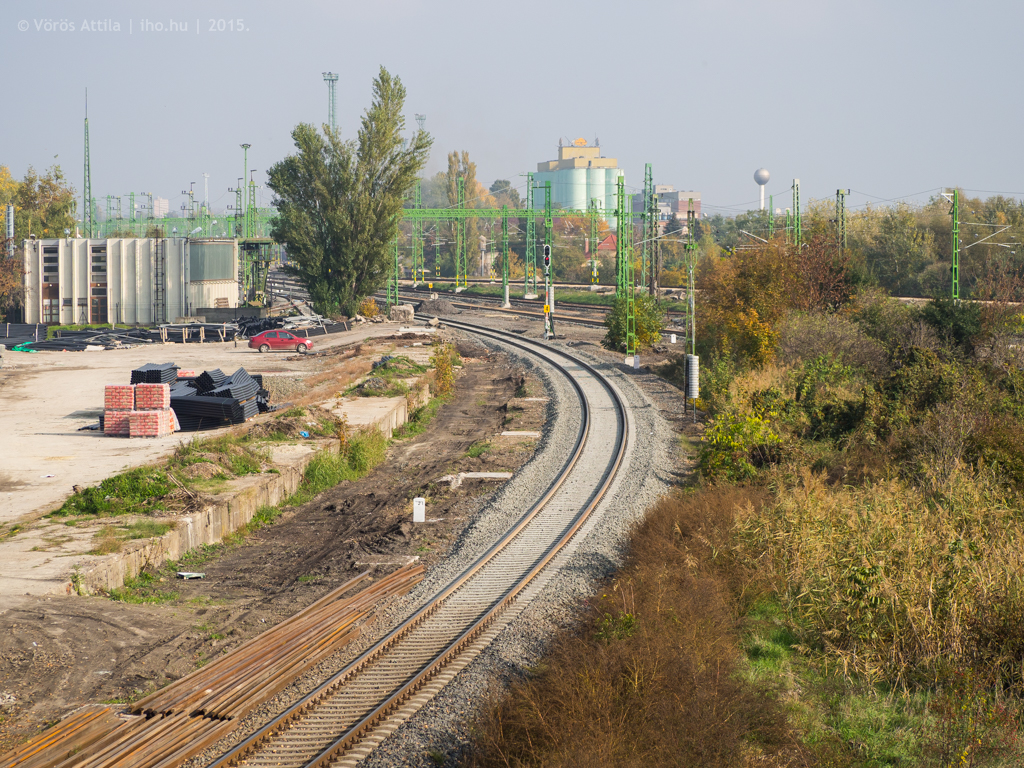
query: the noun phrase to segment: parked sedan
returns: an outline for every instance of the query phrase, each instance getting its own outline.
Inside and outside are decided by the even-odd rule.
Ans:
[[[248,346],[261,352],[268,352],[272,350],[292,350],[304,354],[313,349],[313,342],[309,339],[297,336],[287,331],[281,330],[270,330],[258,334],[249,340]]]

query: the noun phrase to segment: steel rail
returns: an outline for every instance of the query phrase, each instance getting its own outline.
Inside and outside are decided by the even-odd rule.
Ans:
[[[291,726],[313,721],[318,707],[330,708],[330,699],[346,683],[371,670],[371,665],[398,651],[414,630],[436,614],[460,590],[466,587],[536,519],[570,476],[585,448],[592,424],[591,405],[580,383],[556,357],[561,357],[589,373],[610,397],[610,403],[617,413],[616,423],[617,445],[611,445],[613,456],[608,459],[599,487],[588,495],[584,507],[576,510],[568,522],[556,517],[555,539],[542,553],[523,565],[529,571],[479,605],[479,612],[468,626],[454,632],[454,640],[444,640],[440,652],[434,653],[413,674],[374,705],[368,705],[363,716],[347,727],[310,759],[287,763],[309,767],[327,765],[354,746],[377,725],[457,657],[508,607],[579,531],[606,493],[624,457],[628,438],[628,421],[624,404],[616,391],[593,367],[565,352],[527,343],[503,333],[464,323],[450,323],[454,327],[524,350],[559,370],[571,383],[580,402],[582,419],[573,451],[556,478],[542,496],[513,527],[472,564],[403,623],[339,672],[212,763],[209,768],[222,768],[244,760],[261,758],[260,747],[268,746],[265,762],[286,762],[288,756],[281,753],[302,751],[286,744],[275,750],[271,740]],[[316,725],[320,732],[327,726]]]

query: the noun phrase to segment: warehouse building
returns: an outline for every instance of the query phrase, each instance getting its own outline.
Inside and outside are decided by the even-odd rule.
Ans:
[[[199,314],[204,308],[233,308],[239,305],[239,247],[236,239],[144,238],[119,238],[99,239],[64,238],[25,241],[23,252],[24,320],[28,323],[91,324],[114,323],[153,325]]]
[[[616,159],[601,156],[601,150],[597,140],[592,146],[582,137],[566,145],[559,144],[557,160],[539,163],[533,182],[542,189],[547,181],[551,182],[553,207],[585,211],[590,200],[596,200],[599,208],[607,212],[609,217],[616,207],[616,190],[618,177],[624,176],[624,171],[618,168]],[[534,208],[544,208],[544,193],[537,189],[534,200]]]

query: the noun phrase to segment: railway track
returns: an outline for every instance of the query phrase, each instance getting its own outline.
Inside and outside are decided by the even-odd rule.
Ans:
[[[630,423],[624,401],[612,385],[591,366],[562,351],[499,332],[459,322],[446,321],[449,325],[502,345],[515,347],[567,377],[579,401],[582,416],[575,444],[557,477],[540,498],[503,537],[403,623],[327,681],[212,763],[209,768],[225,768],[233,765],[308,768],[331,765],[353,765],[364,757],[404,719],[429,700],[431,693],[466,665],[552,575],[547,569],[584,524],[607,492],[625,455]]]

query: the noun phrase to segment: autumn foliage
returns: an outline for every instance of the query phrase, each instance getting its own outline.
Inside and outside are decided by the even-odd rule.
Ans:
[[[847,273],[847,259],[842,255],[834,238],[821,233],[798,247],[778,239],[756,248],[738,250],[731,255],[709,258],[703,263],[699,281],[698,317],[703,319],[703,332],[698,331],[698,341],[703,341],[705,350],[721,355],[734,356],[758,366],[772,361],[778,344],[780,324],[793,311],[816,312],[834,311],[851,297],[852,286]]]

